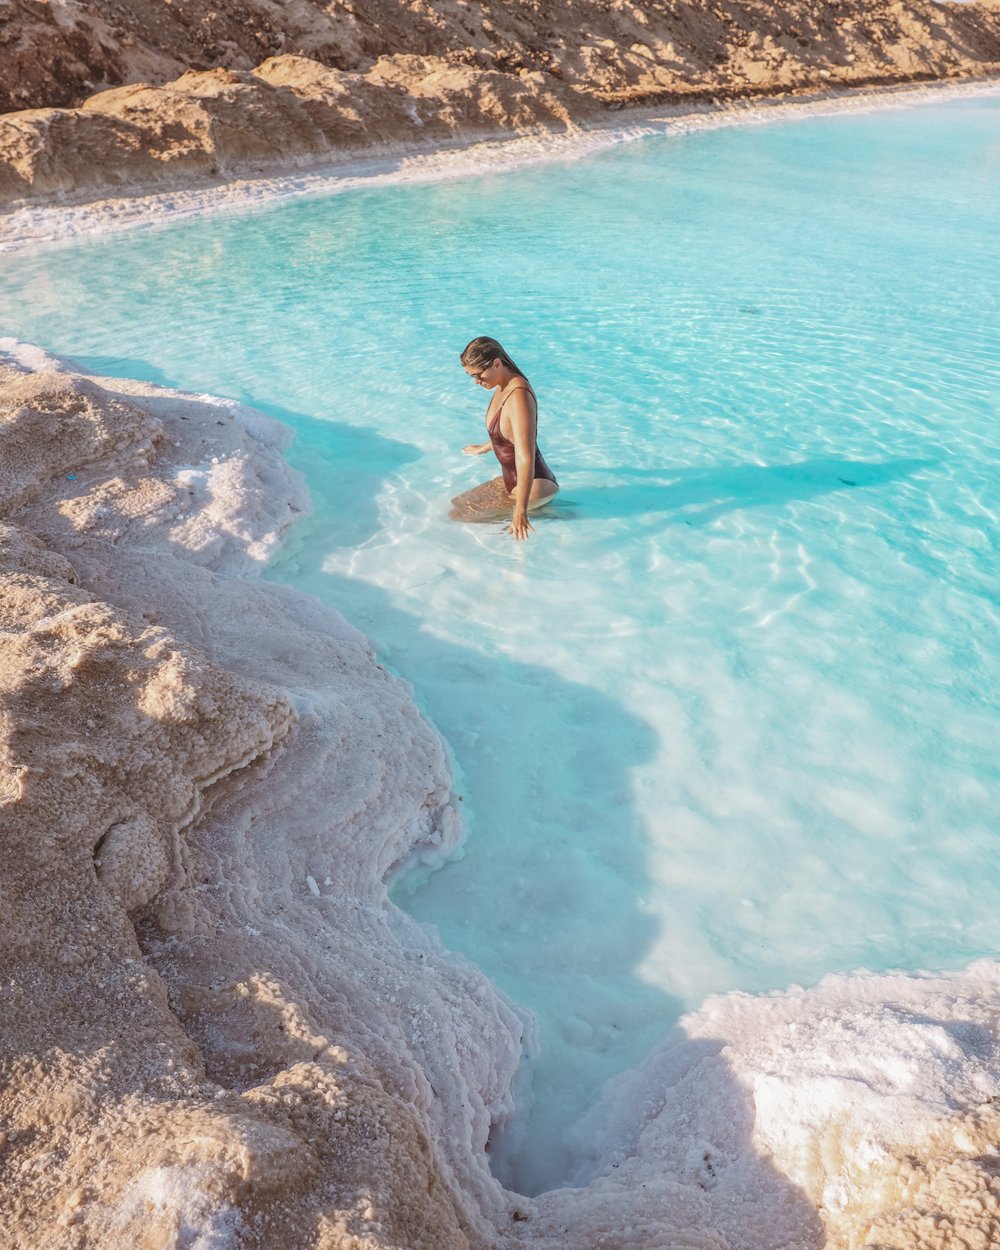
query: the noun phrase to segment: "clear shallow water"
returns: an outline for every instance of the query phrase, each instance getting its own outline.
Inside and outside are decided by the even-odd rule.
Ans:
[[[529,1191],[566,1180],[574,1161],[561,1136],[608,1076],[633,1063],[709,991],[811,982],[835,968],[952,967],[1000,949],[1000,871],[996,870],[1000,472],[1000,98],[644,141],[587,160],[476,179],[293,202],[253,215],[211,218],[10,259],[1,278],[4,330],[107,371],[235,396],[293,423],[299,435],[292,457],[308,477],[317,513],[298,530],[272,574],[323,596],[366,632],[451,743],[470,836],[460,862],[398,882],[396,898],[479,964],[539,1021],[526,1049],[523,1113],[493,1149],[501,1177]],[[487,395],[466,382],[455,355],[479,331],[505,340],[541,395],[540,441],[564,488],[523,548],[492,526],[462,527],[446,521],[447,499],[494,470],[458,451],[479,434]]]

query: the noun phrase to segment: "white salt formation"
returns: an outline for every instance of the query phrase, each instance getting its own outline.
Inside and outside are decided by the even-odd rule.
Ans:
[[[514,1246],[561,1248],[989,1247],[999,1241],[1000,970],[988,961],[953,976],[832,976],[815,989],[713,998],[637,1072],[619,1079],[577,1131],[590,1167],[578,1186],[526,1199],[504,1191],[488,1171],[489,1130],[509,1115],[523,1023],[481,976],[388,902],[383,879],[410,854],[452,846],[460,835],[442,744],[355,630],[313,600],[254,577],[306,500],[280,455],[282,428],[231,403],[71,372],[57,361],[8,341],[0,363],[3,864],[0,870],[4,1005],[0,1223],[4,1247],[405,1249]]]
[[[281,430],[226,405],[115,383],[112,391],[48,363],[45,373],[4,372],[2,417],[4,494],[3,562],[5,1055],[4,1246],[333,1245],[464,1246],[474,1207],[464,1211],[456,1193],[477,1187],[490,1120],[506,1111],[505,1081],[515,1065],[519,1025],[474,971],[446,962],[414,925],[386,907],[381,877],[401,855],[457,835],[441,744],[355,632],[307,599],[234,576],[260,561],[304,500],[278,453]],[[462,1143],[455,1157],[474,1178],[454,1174],[433,1140]],[[315,898],[306,879],[331,881]]]

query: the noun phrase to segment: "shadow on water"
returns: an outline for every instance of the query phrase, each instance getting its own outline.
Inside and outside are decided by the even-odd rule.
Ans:
[[[659,934],[659,923],[641,908],[642,897],[650,887],[644,833],[631,797],[631,768],[649,759],[656,741],[649,726],[600,692],[504,654],[462,647],[427,632],[420,618],[400,610],[379,588],[322,570],[324,544],[319,534],[298,552],[296,583],[339,609],[374,640],[380,659],[413,684],[417,704],[449,742],[468,838],[459,859],[442,867],[418,865],[394,883],[393,898],[416,918],[435,925],[447,945],[474,960],[516,1003],[545,1012],[540,1038],[527,1034],[519,1083],[520,1113],[516,1123],[497,1126],[490,1140],[495,1173],[519,1192],[533,1192],[562,1182],[572,1162],[558,1144],[558,1132],[572,1124],[607,1077],[639,1061],[681,1014],[681,1002],[640,978],[636,971]]]
[[[97,355],[80,355],[73,357],[74,361],[85,369],[97,375],[142,381],[161,386],[182,389],[175,380],[166,375],[161,369],[144,360],[134,358]]]
[[[418,919],[435,925],[448,946],[474,960],[512,1000],[543,1015],[540,1037],[527,1031],[514,1121],[495,1126],[490,1141],[492,1171],[506,1187],[534,1195],[586,1174],[599,1133],[590,1107],[607,1081],[637,1066],[668,1037],[683,1049],[687,1042],[677,1027],[683,1004],[641,977],[638,970],[659,934],[659,923],[642,908],[649,881],[645,834],[631,794],[633,768],[651,759],[658,742],[649,724],[603,693],[497,651],[456,644],[428,631],[422,618],[403,610],[381,588],[324,567],[331,550],[364,542],[379,528],[375,499],[381,480],[418,455],[415,449],[363,429],[317,422],[258,402],[257,406],[294,425],[301,436],[293,458],[307,472],[316,510],[267,574],[314,594],[340,611],[372,640],[382,661],[414,684],[417,703],[444,736],[454,754],[456,789],[464,801],[468,838],[461,857],[438,871],[418,867],[394,885],[393,898]],[[701,524],[733,508],[777,504],[898,479],[933,463],[917,460],[870,463],[830,458],[783,466],[745,465],[713,470],[640,469],[616,473],[635,484],[612,487],[614,512],[607,509],[609,489],[573,489],[571,501],[582,510],[616,515],[692,508]],[[816,1218],[803,1194],[761,1162],[761,1169],[800,1211],[804,1227]],[[752,1108],[720,1062],[711,1088],[729,1090],[727,1104],[742,1106],[752,1126]],[[715,1164],[707,1152],[703,1187],[712,1187]]]
[[[638,1062],[680,1016],[680,1002],[639,978],[636,970],[658,936],[658,922],[642,910],[641,899],[649,887],[644,836],[631,793],[632,768],[653,756],[657,737],[646,723],[603,693],[496,650],[456,644],[428,631],[424,620],[402,609],[381,588],[324,567],[332,549],[361,544],[376,531],[378,482],[415,456],[414,449],[360,428],[319,423],[256,401],[256,406],[296,426],[300,437],[292,458],[308,475],[315,513],[297,526],[285,551],[268,569],[268,578],[290,582],[336,608],[372,640],[380,660],[414,685],[417,703],[450,744],[469,835],[462,857],[439,872],[422,865],[395,883],[393,897],[418,919],[434,923],[447,944],[476,962],[520,1005],[545,1006],[545,1032],[537,1046],[529,1029],[521,1078],[519,1115],[513,1125],[497,1125],[491,1141],[494,1170],[510,1187],[534,1192],[562,1181],[573,1164],[568,1151],[552,1145],[552,1125],[558,1134],[576,1119],[605,1079]]]
[[[393,888],[393,901],[438,930],[447,946],[475,961],[517,1005],[535,1007],[544,1018],[539,1036],[527,1030],[512,1122],[494,1125],[487,1146],[492,1174],[510,1191],[532,1196],[565,1187],[550,1216],[567,1229],[590,1218],[573,1191],[617,1167],[643,1132],[645,1158],[622,1191],[622,1221],[650,1216],[667,1225],[674,1189],[705,1195],[706,1230],[734,1206],[744,1210],[759,1249],[792,1245],[809,1250],[822,1246],[823,1226],[807,1194],[756,1150],[754,1099],[729,1068],[725,1039],[690,1039],[679,1026],[682,1002],[643,980],[637,971],[659,933],[659,924],[643,910],[643,893],[650,883],[644,833],[631,793],[631,768],[647,760],[657,743],[653,729],[617,701],[533,664],[447,642],[426,632],[420,619],[395,607],[381,589],[322,569],[328,539],[314,531],[297,550],[295,586],[316,594],[378,640],[379,655],[415,684],[417,703],[444,735],[453,751],[457,792],[463,796],[468,837],[462,857],[432,872],[416,867]],[[650,1133],[650,1106],[661,1107],[657,1128]],[[530,709],[530,717],[517,725],[516,710]],[[461,1089],[437,1092],[453,1103]],[[280,561],[268,575],[282,579]]]
[[[291,547],[297,550],[302,536],[299,531],[310,533],[319,530],[324,553],[340,549],[358,547],[374,535],[379,527],[377,496],[383,480],[420,456],[421,452],[414,445],[385,437],[365,427],[314,418],[263,400],[249,399],[242,401],[290,427],[298,434],[295,442],[285,455],[307,480],[314,515],[300,525],[290,538]]]
[[[762,465],[746,464],[707,469],[677,468],[587,468],[586,478],[600,474],[629,479],[627,484],[569,486],[549,509],[572,510],[573,515],[593,515],[603,517],[632,517],[647,514],[675,513],[660,524],[707,525],[729,512],[752,507],[778,506],[845,490],[874,487],[913,475],[938,463],[927,459],[900,459],[881,462],[856,461],[831,457],[812,459],[784,465]]]

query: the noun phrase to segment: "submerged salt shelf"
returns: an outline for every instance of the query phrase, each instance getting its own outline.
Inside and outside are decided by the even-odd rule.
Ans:
[[[427,186],[367,191],[12,258],[2,280],[8,329],[102,370],[233,395],[292,423],[315,508],[272,573],[331,601],[372,639],[382,660],[403,675],[452,748],[470,838],[458,863],[425,865],[397,884],[395,896],[530,1011],[519,1115],[493,1138],[493,1167],[505,1182],[528,1192],[587,1178],[614,1154],[581,1116],[607,1079],[635,1065],[711,992],[772,989],[850,967],[950,969],[1000,949],[1000,881],[992,866],[997,813],[997,476],[1000,344],[1000,167],[988,158],[1000,126],[1000,100],[987,98],[907,111],[645,141],[589,161]],[[486,396],[464,381],[455,353],[480,330],[504,339],[542,396],[540,441],[564,488],[524,548],[491,527],[458,527],[445,520],[446,501],[490,469],[457,450],[477,434]]]

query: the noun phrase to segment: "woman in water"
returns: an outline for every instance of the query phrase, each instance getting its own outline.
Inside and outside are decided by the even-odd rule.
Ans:
[[[526,539],[532,527],[527,518],[527,512],[548,503],[560,488],[537,446],[537,399],[528,381],[498,341],[485,336],[472,339],[459,357],[467,375],[480,386],[493,392],[485,417],[488,440],[463,447],[464,454],[479,455],[493,450],[501,466],[502,475],[454,499],[451,518],[461,520],[489,520],[508,515],[513,507],[513,517],[508,531],[517,539]]]

